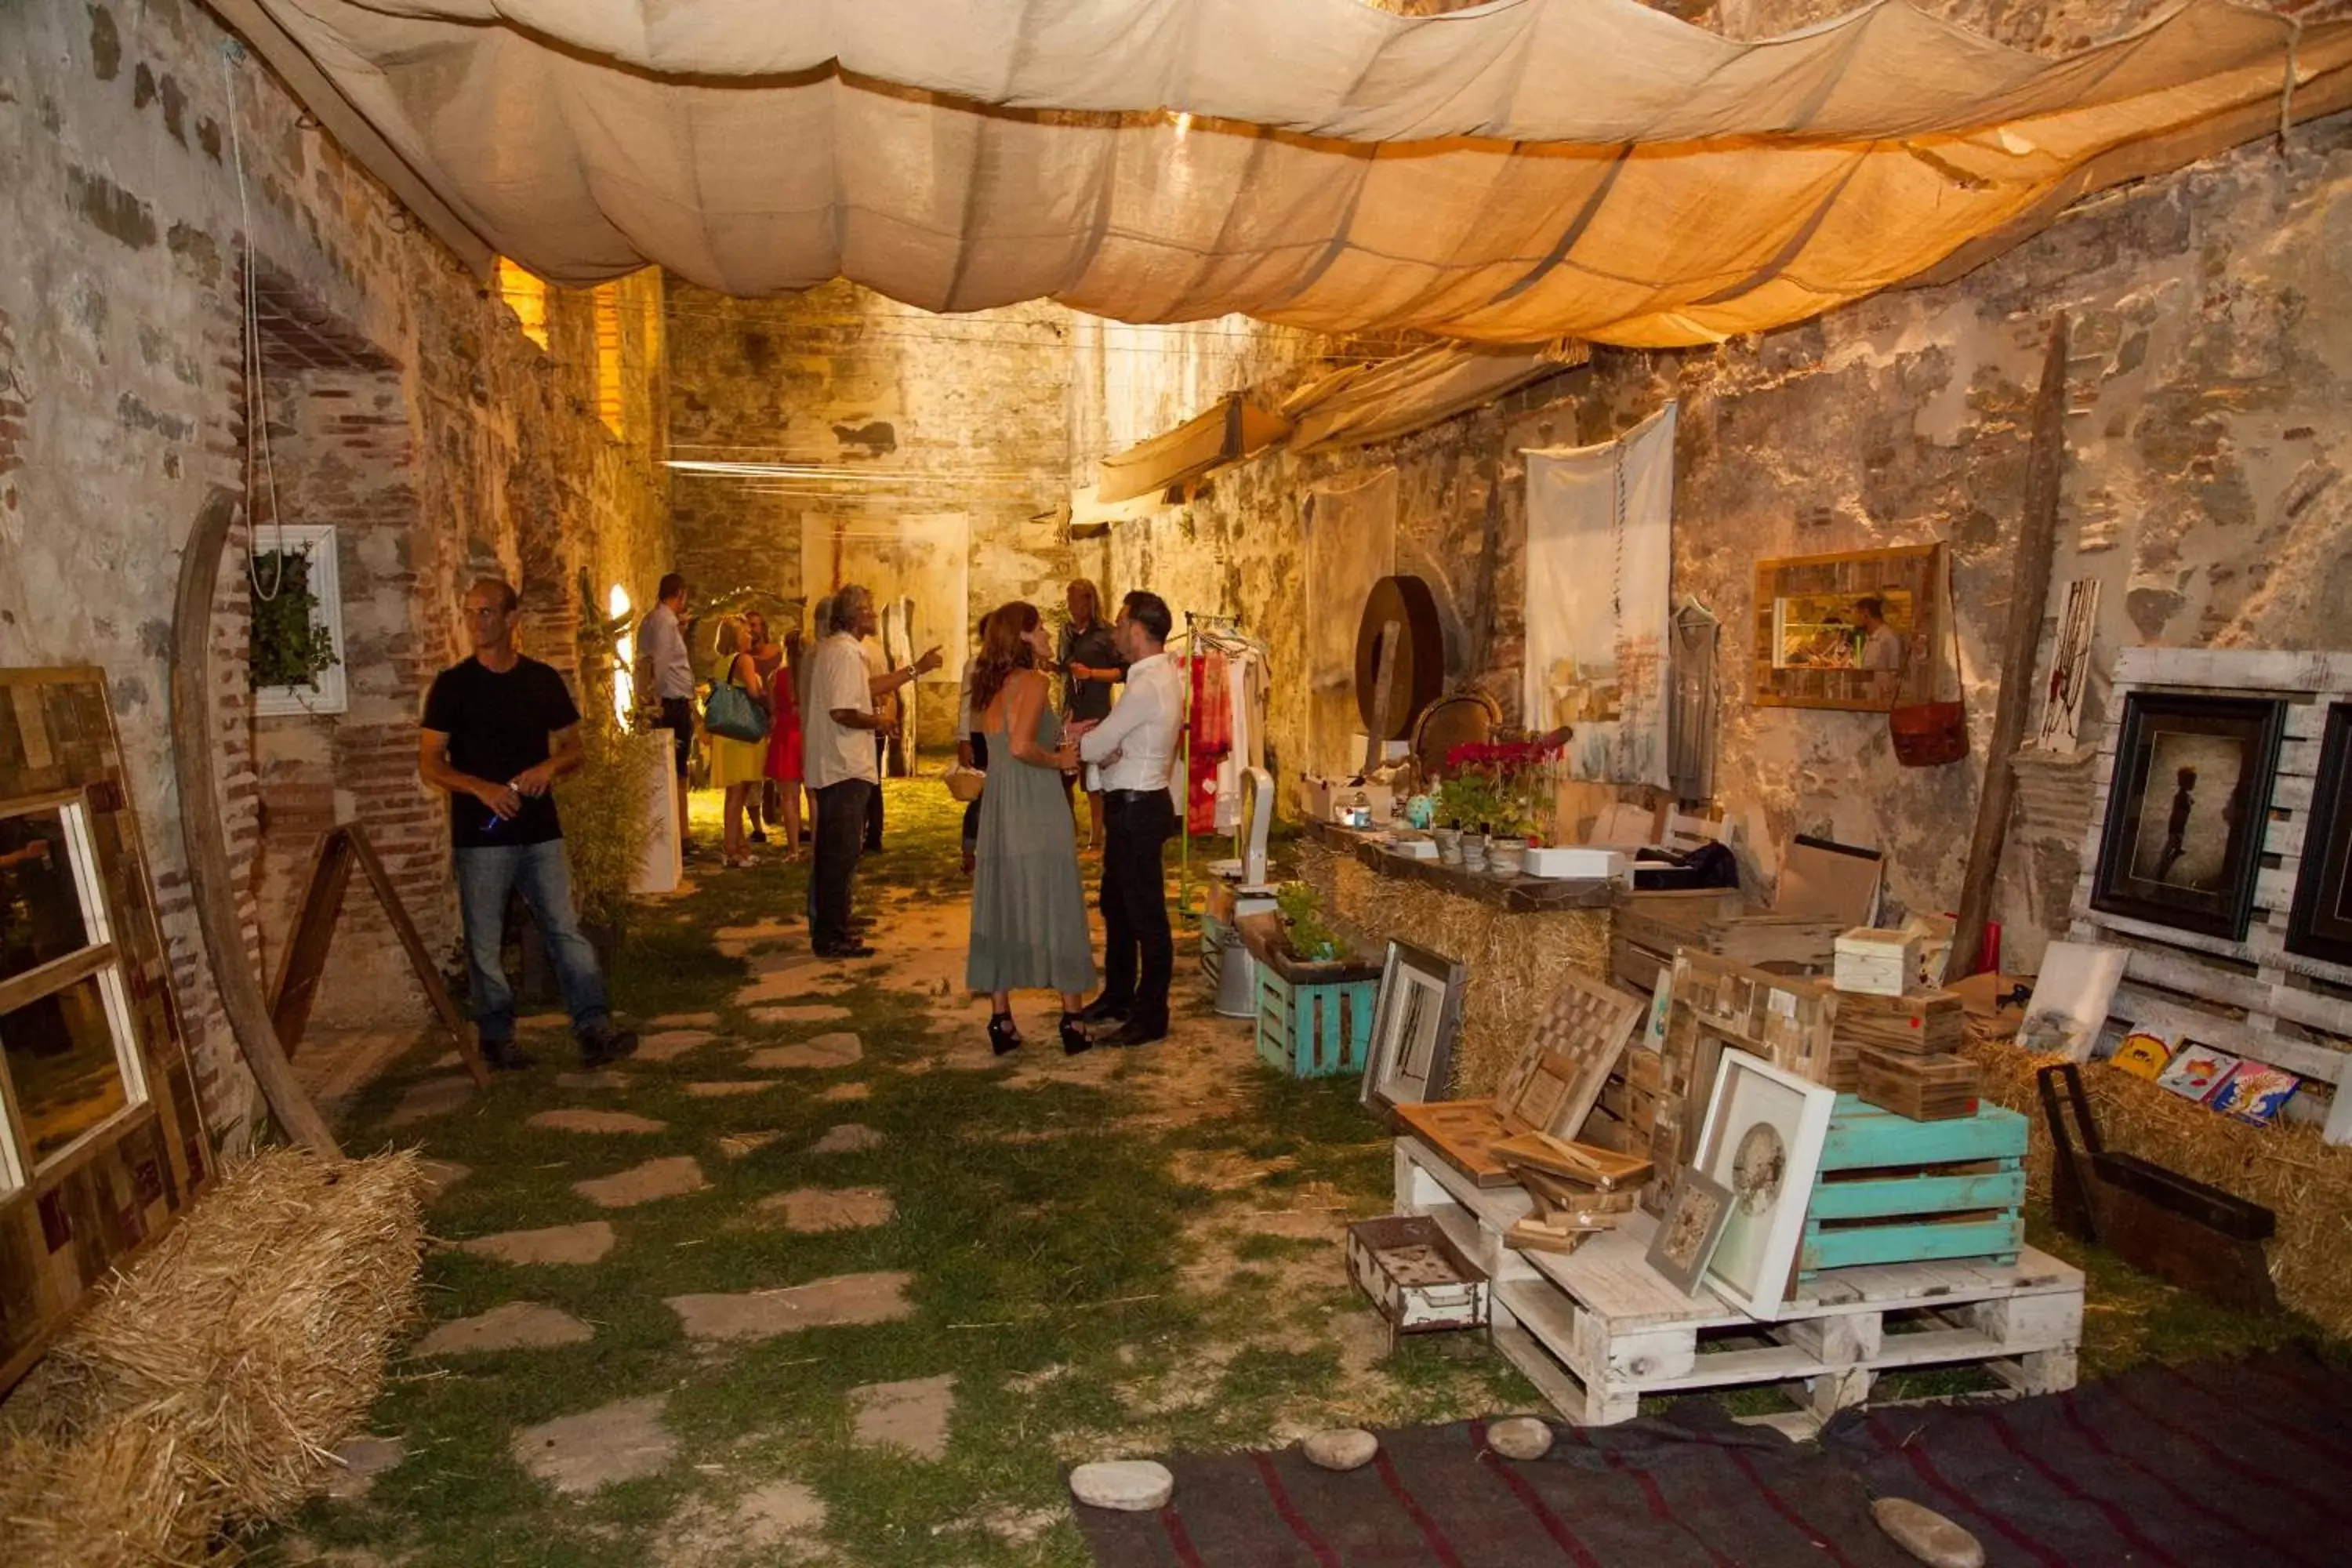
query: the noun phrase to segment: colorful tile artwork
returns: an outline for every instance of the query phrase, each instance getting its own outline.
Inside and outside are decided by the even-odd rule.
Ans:
[[[2204,1101],[2242,1060],[2234,1055],[2191,1042],[2179,1049],[2157,1079],[2159,1085],[2187,1099]]]
[[[2239,1063],[2207,1101],[2214,1110],[2253,1123],[2269,1123],[2297,1090],[2300,1081],[2296,1075],[2260,1062],[2245,1060]]]
[[[2119,1043],[2111,1059],[2112,1066],[2151,1081],[2158,1080],[2171,1060],[2174,1050],[2173,1043],[2147,1031],[2132,1031]]]

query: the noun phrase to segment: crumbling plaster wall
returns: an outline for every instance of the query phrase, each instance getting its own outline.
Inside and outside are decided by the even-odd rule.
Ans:
[[[672,290],[667,311],[671,387],[669,435],[675,458],[803,465],[856,477],[751,477],[680,472],[673,488],[678,560],[698,601],[745,588],[793,601],[824,594],[834,584],[802,582],[803,531],[887,534],[902,514],[964,514],[969,522],[969,623],[1001,602],[1027,597],[1054,614],[1080,560],[1067,541],[1062,510],[1067,490],[1071,312],[1043,303],[951,316],[932,315],[839,280],[788,300],[740,300],[683,286]],[[948,647],[945,668],[925,681],[918,709],[925,745],[949,744],[962,647]]]
[[[1277,456],[1217,475],[1203,496],[1113,530],[1111,576],[1241,612],[1275,640],[1277,665],[1295,659],[1304,617],[1356,611],[1315,602],[1301,574],[1298,498],[1318,480],[1395,466],[1400,484],[1399,568],[1429,575],[1445,609],[1452,673],[1516,710],[1525,529],[1522,448],[1609,438],[1677,396],[1675,597],[1694,594],[1723,617],[1720,802],[1752,879],[1768,888],[1790,834],[1818,831],[1887,849],[1893,895],[1911,908],[1954,905],[1992,715],[2027,446],[2026,417],[2053,311],[2073,315],[2065,475],[2053,597],[2075,576],[2102,582],[2093,717],[2116,648],[2130,645],[2343,647],[2352,599],[2352,499],[2340,476],[2352,458],[2352,334],[2338,306],[2352,291],[2352,116],[2297,128],[2287,154],[2260,144],[2095,200],[2045,234],[1948,287],[1886,293],[1819,321],[1708,351],[1617,353],[1421,435],[1336,458]],[[1880,716],[1751,707],[1746,680],[1756,559],[1941,539],[1951,545],[1974,752],[1966,765],[1913,771],[1895,764]],[[1997,901],[2013,967],[2032,967],[2045,930],[2062,922],[2088,807],[2086,791],[2057,790],[2015,825]],[[1295,697],[1272,715],[1277,746],[1295,747],[1303,717]]]
[[[648,459],[658,439],[656,384],[635,395],[645,429],[635,441],[614,441],[596,421],[586,297],[552,305],[553,353],[524,342],[510,313],[325,135],[262,66],[227,52],[228,37],[207,12],[184,0],[111,4],[32,0],[0,10],[0,225],[12,240],[0,293],[0,664],[101,664],[108,672],[200,1086],[215,1131],[238,1142],[249,1133],[255,1098],[222,1019],[190,901],[169,747],[167,664],[182,540],[213,486],[243,493],[246,423],[241,341],[245,208],[276,309],[292,305],[395,367],[415,521],[385,542],[381,582],[415,605],[404,657],[418,670],[456,657],[456,604],[466,573],[491,569],[570,599],[574,565],[646,587],[668,552],[663,477]],[[265,836],[269,795],[246,690],[242,524],[225,556],[213,625],[212,696],[232,855],[249,865]],[[421,922],[445,942],[456,928],[436,812],[423,838],[396,845]],[[413,793],[413,737],[404,758],[393,740],[336,786]],[[223,957],[274,972],[257,886],[240,889],[249,952]],[[625,283],[657,344],[659,279]],[[410,988],[378,1009],[422,1006]]]

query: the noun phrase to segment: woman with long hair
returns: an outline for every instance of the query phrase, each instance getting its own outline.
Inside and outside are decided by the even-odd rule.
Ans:
[[[743,820],[747,801],[763,784],[767,747],[765,742],[745,742],[710,733],[710,784],[723,789],[723,859],[726,866],[739,868],[752,865]],[[752,651],[752,637],[744,616],[730,614],[722,619],[716,635],[716,657],[712,674],[713,683],[740,686],[754,701],[764,700],[765,690]]]
[[[803,737],[795,685],[802,642],[797,626],[788,629],[781,647],[769,640],[766,618],[754,610],[746,616],[751,625],[755,666],[766,688],[772,722],[765,751],[762,786],[748,797],[753,841],[764,841],[761,820],[777,827],[788,860],[798,859],[803,770]]]
[[[1091,1045],[1076,1020],[1096,976],[1077,858],[1075,827],[1062,778],[1076,763],[1076,749],[1053,709],[1043,668],[1052,663],[1055,646],[1034,605],[1016,601],[991,612],[980,657],[973,668],[972,708],[990,761],[988,784],[982,796],[967,973],[968,986],[992,997],[990,1042],[1000,1056],[1024,1043],[1012,1014],[1011,991],[1045,987],[1063,994],[1059,1037],[1065,1051],[1075,1055]]]

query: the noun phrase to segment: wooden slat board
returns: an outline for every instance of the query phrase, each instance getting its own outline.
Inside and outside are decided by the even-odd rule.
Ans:
[[[1500,1084],[1494,1102],[1499,1118],[1513,1132],[1538,1131],[1570,1140],[1582,1125],[1645,1010],[1641,1002],[1592,977],[1569,972],[1537,1022],[1530,1045]]]
[[[2351,967],[2285,952],[2284,939],[2305,840],[2326,712],[2333,703],[2352,700],[2352,653],[2130,647],[2116,655],[2112,719],[2099,728],[2093,809],[2083,844],[2070,933],[2076,940],[2105,942],[2129,951],[2126,978],[2109,1009],[2114,1024],[2176,1033],[2342,1088],[2327,1112],[2327,1142],[2352,1142],[2352,1083],[2346,1083],[2347,1052],[2352,1046]],[[2133,692],[2200,690],[2278,697],[2288,705],[2263,848],[2266,863],[2257,875],[2254,906],[2245,939],[2235,942],[2091,909],[2123,705]]]

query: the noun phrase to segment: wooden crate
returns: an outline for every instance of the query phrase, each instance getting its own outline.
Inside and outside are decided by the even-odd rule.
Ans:
[[[1949,990],[1914,990],[1899,996],[1838,992],[1833,1037],[1857,1046],[1923,1055],[1958,1051],[1966,1039],[1966,1012],[1958,994]]]
[[[1570,1422],[1601,1426],[1633,1419],[1644,1395],[1759,1384],[1787,1385],[1802,1408],[1780,1426],[1804,1433],[1842,1409],[1865,1402],[1878,1373],[1913,1367],[1976,1364],[2021,1393],[2055,1392],[2074,1386],[2083,1308],[2081,1272],[2029,1247],[2006,1266],[1973,1261],[1851,1268],[1819,1276],[1796,1289],[1787,1319],[1769,1324],[1751,1320],[1707,1289],[1685,1297],[1645,1263],[1655,1222],[1638,1213],[1568,1255],[1517,1252],[1502,1240],[1528,1207],[1524,1193],[1481,1190],[1408,1138],[1396,1145],[1396,1205],[1402,1212],[1427,1214],[1491,1276],[1490,1337]]]
[[[1803,915],[1787,915],[1747,908],[1737,889],[1685,890],[1620,890],[1612,905],[1612,978],[1645,995],[1679,951],[1686,949],[1742,963],[1793,973],[1825,973],[1833,963],[1835,938],[1847,927],[1837,919]]]
[[[2186,1036],[2206,1045],[2282,1068],[2337,1089],[2327,1109],[2324,1136],[2331,1143],[2352,1143],[2352,1092],[2346,1092],[2347,1047],[2352,1047],[2352,967],[2287,952],[2284,942],[2311,810],[2327,710],[2336,702],[2352,700],[2352,653],[2129,647],[2117,653],[2109,721],[2089,729],[2098,736],[2091,814],[2085,826],[2070,935],[2124,948],[2130,956],[2109,1011],[2115,1023]],[[2158,689],[2279,697],[2287,706],[2251,923],[2242,942],[2179,930],[2090,908],[2121,719],[2129,694]]]
[[[1487,1275],[1467,1258],[1435,1220],[1418,1215],[1380,1217],[1349,1226],[1346,1247],[1351,1277],[1373,1301],[1391,1329],[1391,1347],[1398,1335],[1485,1327],[1489,1321],[1490,1284]]]
[[[1980,1105],[1973,1117],[1917,1122],[1846,1094],[1839,1096],[1808,1213],[1797,1265],[1801,1282],[1833,1270],[1859,1266],[1983,1258],[1999,1265],[2015,1261],[2022,1250],[2027,1121],[2003,1107]]]
[[[1259,1057],[1276,1068],[1297,1078],[1362,1073],[1370,1040],[1379,984],[1377,970],[1368,978],[1294,984],[1271,964],[1260,963],[1255,1041]]]
[[[1916,1121],[1938,1121],[1971,1116],[1979,1110],[1983,1071],[1973,1059],[1955,1054],[1914,1055],[1865,1047],[1859,1054],[1859,1087],[1851,1090],[1870,1104]]]

